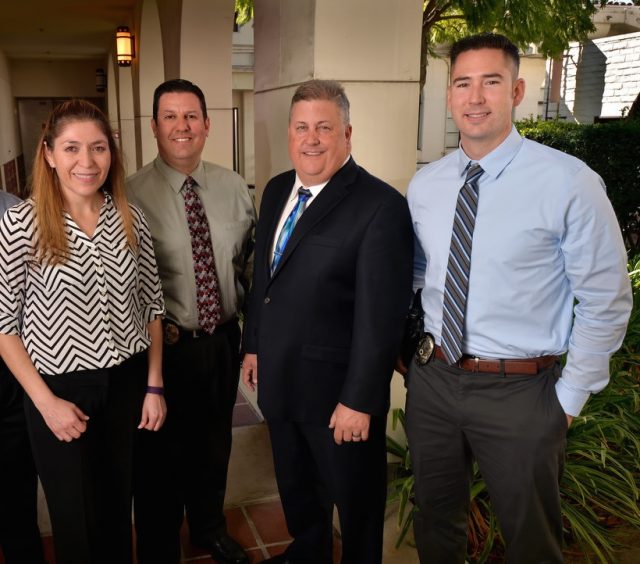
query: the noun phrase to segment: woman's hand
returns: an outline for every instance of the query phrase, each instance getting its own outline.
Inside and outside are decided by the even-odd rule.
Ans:
[[[141,419],[137,429],[145,429],[151,431],[158,431],[164,423],[167,411],[165,399],[162,395],[151,393],[147,393],[144,399]]]
[[[25,348],[19,335],[11,334],[0,334],[0,354],[11,371],[39,411],[48,427],[59,440],[69,442],[80,437],[86,431],[89,418],[76,405],[53,394],[36,369]]]
[[[86,431],[89,418],[82,410],[73,403],[53,395],[45,402],[37,406],[45,422],[57,439],[67,442],[80,438],[81,434]]]

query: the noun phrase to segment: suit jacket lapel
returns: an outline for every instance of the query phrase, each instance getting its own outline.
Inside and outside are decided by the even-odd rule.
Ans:
[[[348,195],[350,186],[357,176],[358,168],[352,156],[347,163],[336,173],[304,212],[295,227],[287,244],[282,257],[272,277],[275,278],[287,262],[289,257],[295,250],[299,243],[309,232],[312,228],[337,206],[342,199]],[[273,230],[275,231],[277,224],[277,220]],[[285,206],[283,202],[280,209]]]
[[[267,280],[271,277],[270,266],[272,255],[272,248],[274,241],[275,234],[281,215],[291,193],[291,188],[295,179],[295,171],[292,171],[284,177],[278,188],[279,192],[276,197],[271,210],[265,210],[264,213],[269,217],[270,223],[266,240],[266,248],[264,254],[266,259],[260,267],[264,268],[267,275]]]

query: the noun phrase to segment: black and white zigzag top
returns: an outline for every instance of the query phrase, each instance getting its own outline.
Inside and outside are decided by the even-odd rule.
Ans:
[[[126,246],[126,239],[119,215],[111,199],[107,194],[93,237],[89,238],[66,213],[65,218],[70,254],[67,263],[53,266],[37,262],[34,257],[34,201],[28,200],[10,209],[0,221],[0,334],[19,334],[34,365],[41,374],[54,375],[78,370],[104,368],[119,364],[134,354],[148,348],[150,341],[146,324],[164,313],[164,304],[148,225],[141,211],[131,205],[139,248],[134,252]]]

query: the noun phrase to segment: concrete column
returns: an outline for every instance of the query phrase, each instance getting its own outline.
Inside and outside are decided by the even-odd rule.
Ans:
[[[106,111],[111,126],[118,139],[120,134],[119,106],[118,91],[118,73],[117,66],[111,53],[108,57],[107,70],[107,90]]]
[[[286,132],[290,99],[298,84],[312,78],[337,79],[343,84],[351,103],[351,120],[353,127],[353,155],[358,163],[403,192],[415,170],[418,115],[418,90],[422,2],[418,0],[395,2],[384,0],[255,0],[255,119],[256,185],[258,197],[271,176],[291,167],[288,157]]]
[[[133,174],[139,167],[137,156],[134,103],[133,84],[132,67],[117,67],[118,83],[119,117],[120,143],[123,156],[123,160],[126,176]]]
[[[210,135],[203,154],[203,158],[229,168],[233,167],[232,124],[232,45],[234,10],[234,0],[182,0],[182,8],[180,45],[180,77],[193,81],[203,90],[207,103],[207,110],[211,123]]]
[[[136,127],[139,133],[140,155],[140,166],[144,166],[155,158],[157,154],[157,147],[150,124],[152,113],[153,93],[156,87],[165,80],[164,50],[157,0],[143,0],[140,21],[140,29],[137,48],[138,52],[137,59],[138,110],[135,117]]]
[[[422,129],[421,134],[421,149],[418,160],[421,163],[429,162],[441,158],[445,153],[445,147],[449,145],[446,139],[448,126],[447,91],[449,72],[449,62],[445,53],[442,58],[428,57],[427,62],[426,81],[423,93],[423,116],[421,122]],[[457,134],[453,141],[454,146],[457,141]]]

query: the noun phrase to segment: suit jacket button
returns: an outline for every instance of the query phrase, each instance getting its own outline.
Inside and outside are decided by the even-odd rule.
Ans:
[[[269,297],[267,297],[264,299],[264,303],[266,304],[269,304],[271,300]]]

